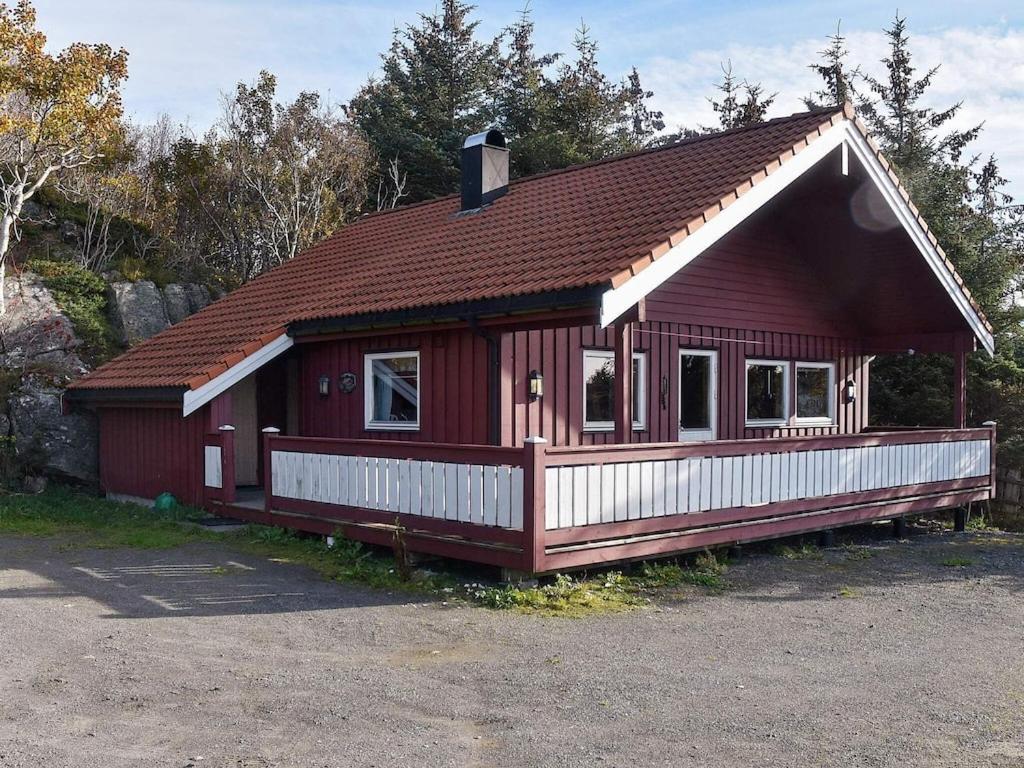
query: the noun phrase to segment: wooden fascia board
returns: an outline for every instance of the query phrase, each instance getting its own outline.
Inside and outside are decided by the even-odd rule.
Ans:
[[[184,392],[182,405],[184,417],[189,415],[275,358],[289,349],[294,345],[294,340],[286,334],[280,334],[232,367],[228,368],[197,388]]]

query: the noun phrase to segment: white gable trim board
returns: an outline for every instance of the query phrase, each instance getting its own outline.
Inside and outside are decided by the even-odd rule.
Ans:
[[[281,335],[221,374],[195,390],[185,392],[183,398],[183,416],[188,416],[281,354],[285,352],[294,345],[294,340],[286,334]]]
[[[754,213],[837,148],[842,146],[845,160],[851,150],[867,171],[869,177],[881,194],[979,340],[990,355],[994,352],[994,341],[992,335],[946,265],[943,256],[931,242],[927,234],[863,135],[850,120],[844,120],[811,143],[794,157],[788,160],[695,232],[617,288],[610,289],[601,296],[601,326],[606,327]]]

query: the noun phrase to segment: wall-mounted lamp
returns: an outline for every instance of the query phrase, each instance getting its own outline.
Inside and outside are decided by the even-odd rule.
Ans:
[[[850,379],[845,383],[844,390],[844,394],[846,402],[851,403],[855,402],[856,398],[856,384],[854,380]]]
[[[330,378],[326,375],[322,375],[319,379],[319,395],[322,397],[327,397],[330,392]]]
[[[531,399],[534,400],[543,396],[543,377],[541,373],[536,370],[532,370],[529,374],[528,381],[528,393]]]

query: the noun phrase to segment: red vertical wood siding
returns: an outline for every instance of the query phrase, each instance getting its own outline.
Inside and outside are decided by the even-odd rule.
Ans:
[[[203,440],[210,414],[205,408],[184,419],[181,414],[181,406],[171,407],[122,407],[98,409],[100,463],[100,481],[104,492],[130,495],[151,499],[164,492],[171,492],[183,503],[198,506],[203,502]]]
[[[679,349],[712,349],[718,351],[718,439],[732,439],[858,433],[867,425],[867,358],[859,352],[857,340],[661,321],[634,325],[634,349],[647,357],[645,428],[631,432],[631,442],[672,442],[678,440]],[[511,353],[504,357],[501,400],[510,427],[503,434],[503,444],[521,445],[526,436],[542,436],[554,445],[589,445],[614,443],[614,431],[583,431],[583,350],[590,348],[613,350],[612,330],[589,327],[509,333],[501,344]],[[836,363],[836,425],[828,427],[745,427],[745,378],[747,358],[772,358]],[[541,369],[544,379],[543,405],[527,401],[526,381],[535,359],[530,350],[538,346],[544,350],[544,359],[554,358]],[[842,396],[842,384],[851,377],[858,384],[855,402],[847,404]],[[546,415],[553,408],[553,419]]]
[[[409,440],[445,443],[488,444],[487,342],[469,329],[413,333],[327,341],[301,345],[299,388],[301,434],[305,436]],[[420,352],[420,429],[416,431],[365,430],[364,405],[364,354],[390,350]],[[357,388],[348,395],[338,389],[339,376],[347,371],[357,374]],[[330,394],[324,398],[318,395],[318,380],[323,374],[330,378]]]

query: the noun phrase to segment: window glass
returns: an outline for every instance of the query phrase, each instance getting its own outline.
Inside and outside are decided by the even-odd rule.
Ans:
[[[584,417],[586,426],[606,426],[614,424],[614,357],[609,354],[586,353],[584,358],[585,404]]]
[[[685,429],[710,429],[710,411],[711,357],[707,355],[685,355],[680,356],[680,428]]]
[[[614,389],[615,377],[613,352],[600,350],[584,352],[584,427],[594,429],[610,429],[614,427]],[[645,398],[645,361],[643,353],[634,353],[632,368],[632,382],[633,428],[642,430],[644,422]]]
[[[367,384],[369,388],[369,425],[400,428],[418,426],[418,354],[375,355],[367,357],[369,372],[367,376]]]
[[[779,362],[752,363],[747,364],[747,420],[785,421],[786,417],[785,384],[787,364]]]
[[[797,390],[797,417],[803,419],[814,419],[831,420],[832,371],[831,366],[803,366],[798,364],[796,376]]]
[[[633,402],[632,407],[633,426],[637,429],[642,429],[645,423],[645,402],[644,398],[645,390],[644,384],[645,374],[644,368],[645,362],[645,358],[639,354],[635,354],[632,363],[632,370],[633,376],[631,393]]]

